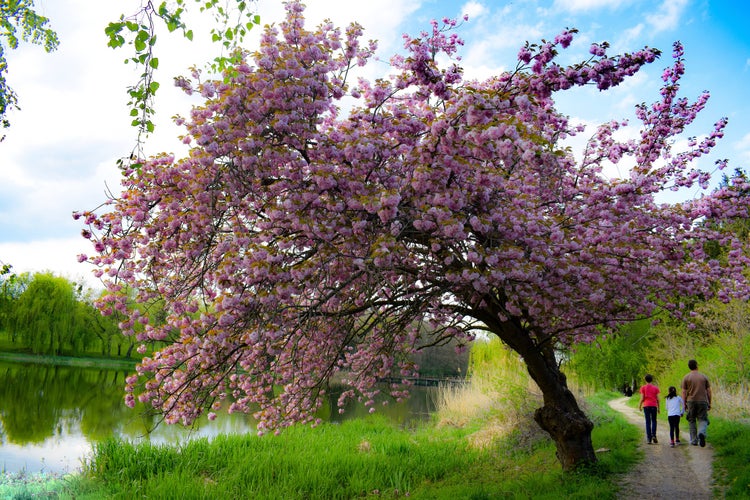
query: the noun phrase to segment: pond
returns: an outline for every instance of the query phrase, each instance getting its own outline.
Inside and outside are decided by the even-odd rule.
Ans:
[[[48,472],[59,473],[74,472],[80,468],[83,459],[91,452],[93,444],[112,436],[119,437],[134,442],[149,441],[156,444],[181,442],[186,439],[201,437],[211,438],[219,434],[255,432],[255,422],[250,415],[221,413],[213,422],[203,418],[191,429],[176,425],[160,425],[153,429],[157,418],[145,415],[143,407],[130,409],[123,403],[123,389],[128,371],[34,364],[0,362],[0,470],[6,472]],[[402,403],[379,406],[377,410],[402,426],[415,420],[427,418],[434,409],[436,387],[413,387],[411,399]],[[367,409],[355,403],[348,405],[342,415],[335,408],[337,390],[331,390],[331,400],[324,402],[320,417],[331,422],[364,416],[368,413]]]

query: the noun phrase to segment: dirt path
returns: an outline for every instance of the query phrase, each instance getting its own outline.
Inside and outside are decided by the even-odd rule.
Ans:
[[[711,445],[707,443],[705,448],[690,445],[688,423],[683,417],[680,424],[680,435],[682,444],[673,448],[669,446],[669,427],[663,412],[658,415],[657,428],[657,436],[659,444],[647,444],[645,438],[645,424],[643,414],[637,410],[626,405],[627,397],[610,401],[610,406],[621,413],[632,423],[639,426],[643,433],[643,438],[640,445],[644,453],[644,458],[623,480],[624,485],[619,497],[623,499],[712,499],[712,474],[713,452]]]

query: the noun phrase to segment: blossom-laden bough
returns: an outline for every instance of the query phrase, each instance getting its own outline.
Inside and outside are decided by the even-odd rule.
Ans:
[[[684,68],[680,44],[674,46],[674,63],[666,71],[660,100],[636,109],[642,124],[638,139],[618,142],[613,133],[624,125],[616,121],[599,126],[578,162],[563,140],[582,131],[554,108],[553,94],[578,86],[614,87],[661,54],[650,48],[616,56],[606,55],[607,44],[592,45],[590,59],[565,68],[556,63],[557,52],[570,44],[576,30],[566,30],[552,41],[522,47],[516,69],[481,82],[463,80],[460,66],[441,67],[437,61],[454,58],[460,44],[450,19],[415,38],[405,37],[405,54],[391,59],[395,74],[388,79],[347,81],[352,69],[368,63],[376,47],[360,44],[361,27],[355,24],[342,32],[327,21],[315,30],[305,29],[302,4],[291,1],[283,24],[266,28],[259,49],[233,70],[230,82],[204,82],[197,87],[206,100],[184,121],[187,158],[159,155],[124,169],[122,193],[99,210],[81,213],[97,253],[88,258],[109,288],[98,305],[105,314],[117,312],[125,316],[121,329],[144,343],[163,341],[167,346],[142,361],[127,386],[127,401],[133,405],[136,397],[161,412],[167,422],[188,424],[227,403],[230,411],[255,412],[262,431],[313,420],[330,377],[341,376],[351,389],[342,394],[373,404],[381,377],[411,377],[417,368],[408,361],[426,330],[435,344],[454,338],[466,344],[480,331],[494,334],[521,356],[544,397],[534,419],[553,439],[565,471],[596,460],[591,440],[592,423],[579,407],[558,364],[556,348],[593,339],[598,333],[663,309],[684,315],[686,297],[748,297],[746,246],[732,233],[719,231],[726,220],[746,216],[748,199],[731,186],[708,192],[710,176],[693,167],[694,160],[708,153],[727,123],[722,119],[704,139],[691,141],[689,150],[673,154],[671,144],[705,105],[707,94],[692,102],[677,95]],[[704,188],[703,197],[675,204],[656,203],[659,192],[693,186]],[[603,165],[627,160],[635,164],[625,179],[603,176]],[[706,241],[720,242],[728,251],[720,261],[703,253]],[[165,320],[156,322],[144,305],[163,299]],[[406,386],[395,385],[391,396],[404,398]]]

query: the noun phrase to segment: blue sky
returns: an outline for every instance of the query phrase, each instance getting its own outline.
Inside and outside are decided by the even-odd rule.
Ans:
[[[571,62],[585,58],[591,42],[610,41],[611,53],[636,50],[646,45],[663,50],[662,59],[611,93],[588,88],[558,96],[559,109],[592,130],[596,123],[612,119],[631,118],[634,104],[657,99],[661,72],[670,63],[672,42],[679,39],[685,45],[687,73],[683,81],[683,94],[691,98],[708,89],[713,97],[688,136],[709,132],[711,124],[723,116],[730,117],[726,136],[703,167],[710,168],[715,158],[730,158],[730,168],[750,166],[750,22],[742,2],[730,0],[567,0],[511,1],[383,0],[363,2],[348,0],[308,0],[308,20],[314,24],[329,16],[340,26],[356,19],[366,27],[366,37],[380,40],[379,56],[385,61],[400,48],[402,32],[416,33],[428,27],[432,18],[471,16],[458,31],[466,42],[461,54],[468,78],[483,78],[514,66],[516,53],[525,40],[551,39],[567,26],[581,31],[561,60]],[[125,87],[137,79],[133,67],[121,63],[128,53],[107,48],[103,28],[108,22],[135,11],[139,0],[104,2],[96,0],[36,0],[37,9],[50,18],[61,39],[59,51],[49,54],[35,46],[24,46],[9,54],[9,81],[19,95],[22,111],[11,114],[12,125],[0,147],[0,261],[12,264],[17,272],[49,270],[73,279],[86,279],[93,285],[89,267],[76,262],[76,254],[92,252],[80,235],[81,226],[71,218],[72,211],[96,208],[105,198],[106,189],[118,192],[116,160],[133,150],[135,131],[130,128]],[[179,129],[171,124],[171,115],[186,114],[193,103],[169,84],[174,76],[187,73],[191,65],[203,66],[217,49],[199,29],[192,43],[165,34],[159,38],[161,94],[157,102],[157,130],[145,146],[148,155],[163,151],[180,153]],[[257,5],[263,24],[280,20],[282,11],[279,0],[260,0]],[[367,76],[380,76],[388,70],[385,62],[373,65]],[[246,43],[250,49],[256,44],[254,36]]]

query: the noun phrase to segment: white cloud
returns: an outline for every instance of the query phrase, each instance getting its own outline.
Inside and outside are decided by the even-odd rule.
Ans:
[[[631,42],[640,38],[645,27],[644,23],[640,23],[635,26],[629,29],[625,30],[622,34],[620,42],[623,46],[627,46]]]
[[[565,11],[571,11],[575,12],[580,11],[585,11],[606,8],[617,8],[627,0],[555,0],[554,6],[558,9]]]
[[[688,3],[688,0],[665,0],[656,13],[646,16],[646,21],[654,32],[674,30],[680,24],[680,19]]]
[[[469,20],[477,19],[487,14],[488,10],[484,5],[477,1],[472,0],[468,2],[462,7],[461,12],[462,17],[465,15],[469,17]]]
[[[462,65],[465,71],[464,76],[466,80],[483,80],[507,70],[517,62],[517,52],[522,47],[526,40],[537,41],[545,36],[541,24],[533,25],[503,22],[499,16],[495,16],[491,22],[497,27],[494,31],[488,32],[486,26],[482,26],[472,33],[474,40],[462,50]]]
[[[19,242],[0,243],[0,256],[2,261],[13,266],[12,271],[17,274],[27,272],[31,273],[49,271],[77,282],[85,282],[90,288],[101,288],[101,282],[90,273],[93,269],[90,264],[78,263],[77,254],[90,252],[89,243],[81,237],[76,238],[58,238]]]

